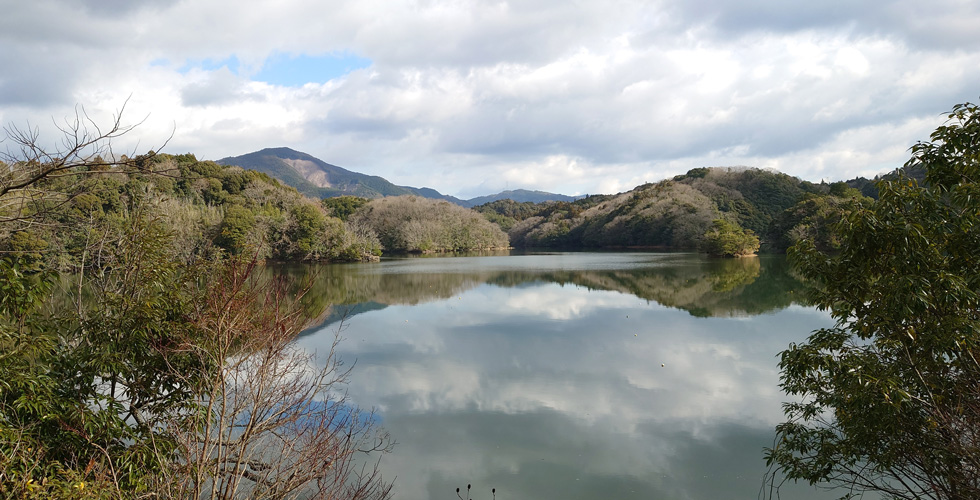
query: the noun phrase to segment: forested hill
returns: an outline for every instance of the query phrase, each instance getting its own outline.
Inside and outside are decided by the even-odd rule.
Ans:
[[[167,235],[167,256],[175,261],[212,260],[222,254],[242,254],[276,261],[351,261],[376,260],[382,252],[436,252],[507,247],[507,235],[477,213],[444,200],[432,200],[412,195],[373,200],[349,197],[313,199],[261,172],[199,160],[192,154],[172,155],[154,153],[134,160],[124,159],[124,166],[94,160],[37,183],[36,190],[43,203],[13,203],[19,193],[0,198],[0,220],[14,221],[0,226],[0,255],[18,255],[32,267],[64,270],[78,268],[81,260],[122,235],[143,217],[153,221],[159,231]],[[35,165],[27,162],[8,165],[0,162],[0,168],[6,168],[18,175]],[[358,209],[365,214],[350,218]]]
[[[708,233],[717,230],[716,221],[720,221],[724,228],[743,234],[745,230],[761,238],[764,249],[779,251],[802,237],[824,237],[822,245],[833,247],[827,227],[864,199],[860,192],[844,183],[816,184],[774,171],[744,167],[695,168],[685,174],[653,184],[644,184],[628,192],[612,195],[593,195],[573,202],[529,203],[498,201],[474,208],[508,230],[512,245],[519,247],[554,247],[577,248],[630,247],[676,249],[704,249]]]

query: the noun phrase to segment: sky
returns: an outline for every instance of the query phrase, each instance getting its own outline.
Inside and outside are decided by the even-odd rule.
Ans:
[[[119,149],[195,154],[199,159],[216,160],[272,147],[290,147],[352,171],[381,176],[401,186],[428,187],[465,199],[520,187],[567,194],[617,193],[701,167],[746,166],[773,169],[814,182],[874,176],[903,165],[914,142],[927,139],[954,104],[980,100],[980,2],[969,0],[893,0],[790,2],[783,0],[534,0],[512,1],[447,0],[0,0],[0,124],[35,128],[53,149],[61,138],[56,127],[82,109],[102,127],[118,112],[134,129],[114,142]]]

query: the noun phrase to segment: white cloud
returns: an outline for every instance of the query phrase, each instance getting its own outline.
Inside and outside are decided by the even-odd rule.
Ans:
[[[980,81],[980,8],[970,3],[943,0],[926,8],[912,1],[839,2],[833,7],[759,0],[737,5],[709,1],[617,2],[376,1],[323,3],[307,0],[227,2],[152,1],[112,3],[41,0],[0,6],[0,114],[7,123],[44,122],[70,114],[77,103],[95,114],[110,114],[129,96],[133,122],[150,117],[128,140],[144,145],[162,143],[174,131],[169,149],[213,159],[281,145],[308,152],[326,161],[402,184],[433,187],[449,194],[479,195],[505,187],[584,193],[622,191],[633,187],[638,179],[654,181],[699,166],[742,164],[771,167],[813,180],[848,178],[856,171],[877,173],[901,165],[906,148],[926,137],[931,128],[907,125],[930,123],[953,104],[976,98],[974,82]],[[372,61],[370,66],[333,80],[295,88],[250,81],[268,58],[289,54],[319,55],[342,52]],[[236,68],[193,68],[202,61],[237,61]]]
[[[765,468],[760,449],[771,442],[773,425],[783,420],[776,353],[791,342],[802,340],[810,330],[834,324],[828,313],[794,305],[773,313],[747,318],[702,318],[629,295],[528,278],[521,270],[536,268],[540,273],[613,270],[653,264],[682,282],[689,259],[672,268],[677,256],[587,255],[553,254],[544,259],[528,256],[481,260],[479,269],[489,277],[502,270],[518,271],[522,278],[510,288],[480,284],[414,308],[394,306],[351,317],[339,348],[342,360],[357,359],[350,392],[360,405],[380,407],[380,417],[399,442],[394,454],[384,458],[385,472],[398,476],[398,494],[413,498],[436,498],[469,481],[482,493],[496,486],[498,497],[548,498],[557,484],[608,495],[616,485],[629,484],[633,495],[614,494],[614,498],[706,498],[743,497],[755,494]],[[460,273],[467,259],[445,258],[384,262],[370,273]],[[322,347],[333,338],[330,330],[299,339],[306,348]],[[795,498],[821,498],[815,494],[783,492]]]
[[[729,420],[774,423],[783,416],[774,400],[778,394],[778,372],[772,358],[772,343],[790,342],[777,334],[788,324],[795,324],[793,331],[802,334],[829,321],[826,315],[801,308],[790,308],[774,316],[755,317],[750,323],[736,319],[695,319],[685,311],[670,309],[623,293],[587,290],[581,287],[538,284],[514,289],[482,286],[455,297],[419,308],[393,307],[371,313],[370,319],[359,316],[349,322],[344,336],[352,340],[340,346],[347,356],[361,358],[357,373],[357,393],[365,395],[365,404],[399,407],[393,411],[441,413],[473,408],[510,414],[552,410],[583,422],[603,421],[632,431],[643,422]],[[527,326],[518,332],[509,332],[510,318],[519,318],[522,325],[540,325],[537,332],[529,337]],[[305,346],[317,346],[317,335],[303,339]],[[467,311],[465,315],[452,314],[457,303]],[[597,361],[616,359],[614,369]]]

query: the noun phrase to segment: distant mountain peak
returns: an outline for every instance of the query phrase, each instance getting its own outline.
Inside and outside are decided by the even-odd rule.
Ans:
[[[324,163],[326,163],[307,153],[302,152],[286,147],[278,147],[274,148],[267,148],[248,154],[252,155],[274,156],[283,159],[301,159]]]
[[[223,158],[216,163],[226,165],[234,165],[263,172],[271,176],[309,196],[323,198],[345,195],[351,195],[369,198],[404,195],[410,194],[428,198],[443,199],[459,204],[463,204],[461,200],[440,193],[432,189],[397,186],[381,177],[354,172],[325,162],[309,154],[286,147],[267,148],[240,156]]]
[[[466,202],[471,206],[476,206],[505,199],[510,199],[517,202],[527,202],[538,203],[550,201],[564,201],[571,202],[584,196],[570,196],[542,191],[536,190],[516,189],[514,190],[506,190],[499,193],[490,195],[473,198]]]
[[[432,188],[422,187],[397,186],[381,177],[354,172],[323,161],[309,154],[286,147],[272,147],[239,156],[220,159],[217,163],[225,165],[234,165],[263,172],[309,196],[323,198],[345,195],[351,195],[369,198],[376,198],[385,196],[414,195],[426,198],[443,199],[466,207],[470,207],[504,199],[511,199],[518,202],[573,201],[582,196],[575,197],[541,191],[521,189],[507,190],[500,193],[463,200],[442,194]]]

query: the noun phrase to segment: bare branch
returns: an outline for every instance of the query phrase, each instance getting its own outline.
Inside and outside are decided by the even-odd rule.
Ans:
[[[227,273],[217,278],[200,307],[199,327],[206,340],[204,348],[196,351],[208,359],[200,365],[217,367],[199,398],[200,413],[173,420],[169,426],[180,444],[183,461],[177,468],[174,479],[187,496],[198,498],[228,498],[239,496],[270,498],[342,498],[385,499],[390,495],[391,485],[382,481],[376,461],[373,468],[359,461],[364,452],[386,454],[394,445],[389,435],[377,427],[374,412],[364,412],[348,403],[344,389],[349,371],[336,356],[337,336],[325,356],[317,358],[296,346],[292,341],[305,324],[295,299],[287,296],[283,282],[260,283],[253,278],[254,262],[233,264]]]
[[[39,128],[29,123],[25,126],[7,125],[3,128],[4,135],[0,142],[6,142],[6,148],[0,151],[0,222],[36,219],[43,214],[57,209],[81,193],[75,185],[65,189],[54,189],[48,184],[57,179],[73,176],[84,176],[123,172],[135,172],[152,173],[151,160],[156,153],[152,150],[141,155],[132,151],[127,154],[117,154],[112,142],[132,131],[144,122],[145,118],[133,124],[124,124],[122,120],[128,102],[128,98],[104,128],[91,118],[82,106],[76,106],[74,117],[66,117],[63,123],[54,123],[61,135],[57,146],[51,147],[43,143]],[[160,147],[170,142],[168,137]]]

